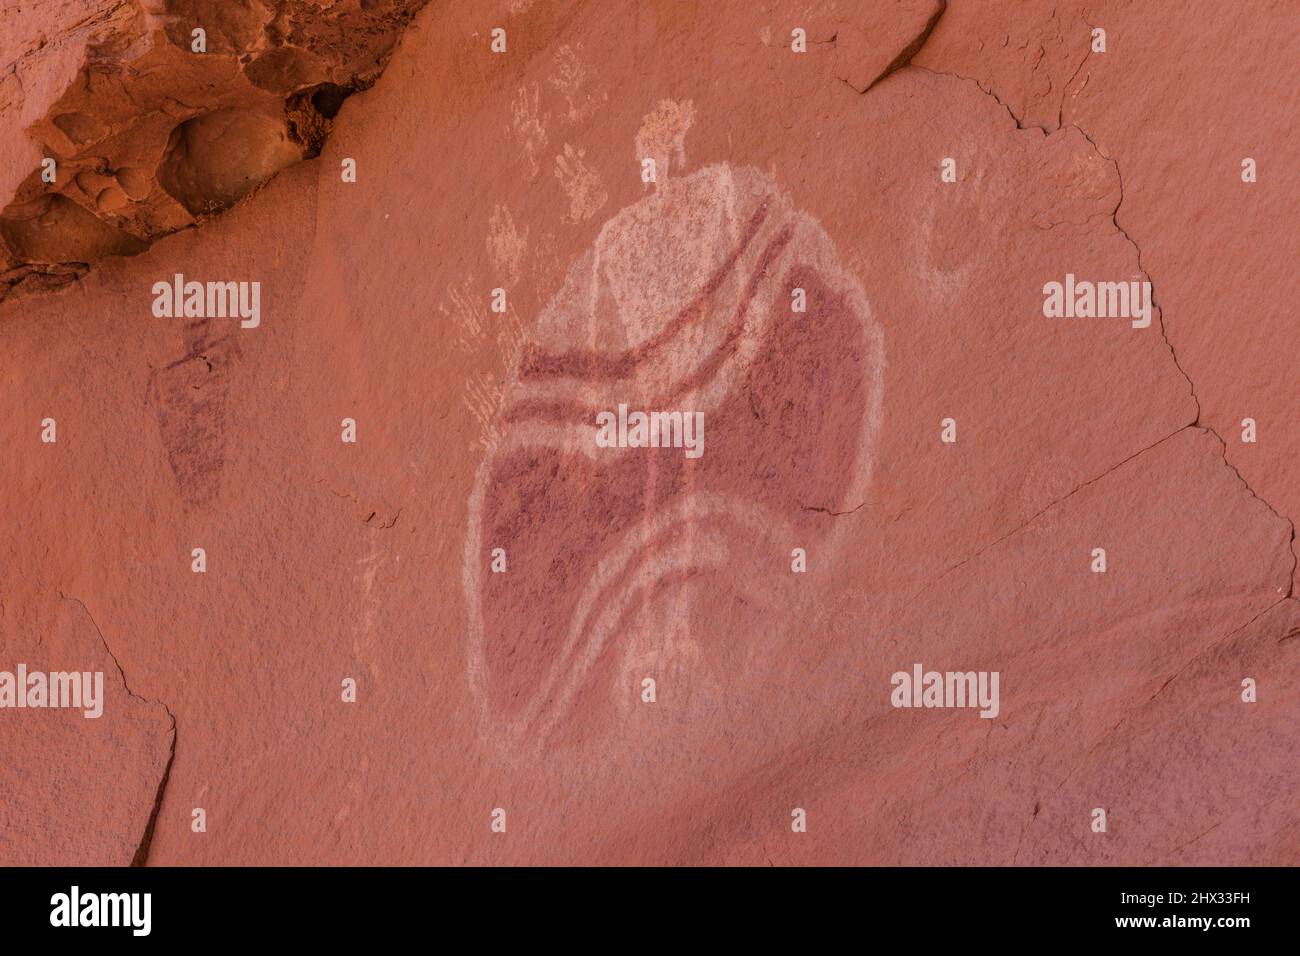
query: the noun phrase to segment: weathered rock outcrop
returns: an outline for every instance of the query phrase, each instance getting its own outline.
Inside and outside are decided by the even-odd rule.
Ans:
[[[83,275],[91,263],[106,256],[133,256],[161,237],[227,208],[281,170],[318,152],[344,99],[377,78],[402,30],[426,0],[71,0],[39,4],[7,0],[0,9],[6,28],[0,51],[0,296],[56,287]]]

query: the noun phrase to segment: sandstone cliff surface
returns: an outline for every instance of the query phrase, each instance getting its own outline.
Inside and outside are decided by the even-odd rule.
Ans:
[[[1300,703],[1300,608],[1293,596],[1300,429],[1291,413],[1298,210],[1290,119],[1300,57],[1291,5],[1184,3],[1177,16],[1135,3],[531,2],[149,4],[69,2],[15,10],[3,47],[1,226],[10,296],[1,305],[0,665],[105,671],[105,715],[0,710],[0,862],[156,864],[1289,864],[1300,861],[1296,732]],[[591,414],[619,405],[703,412],[705,449],[596,449]],[[1042,287],[1067,276],[1152,283],[1153,320],[1045,318]],[[914,667],[1001,674],[999,713],[892,706],[890,676]],[[260,319],[157,316],[155,284],[186,281],[260,282]],[[189,50],[190,22],[216,12],[202,56]],[[43,157],[58,160],[55,184],[39,179]]]

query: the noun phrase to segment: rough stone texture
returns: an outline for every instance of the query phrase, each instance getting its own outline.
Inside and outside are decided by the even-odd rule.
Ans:
[[[1300,86],[1300,14],[1293,4],[1256,0],[1228,5],[1195,0],[1159,26],[1153,10],[1141,3],[1066,3],[1011,5],[953,2],[915,63],[968,76],[1000,98],[1027,125],[1080,128],[1116,166],[1125,190],[1115,220],[1141,250],[1141,268],[1152,280],[1166,335],[1197,392],[1199,420],[1227,439],[1229,460],[1259,494],[1292,520],[1300,513],[1300,484],[1293,464],[1300,456],[1300,419],[1292,412],[1300,344],[1294,333],[1295,303],[1300,300],[1300,142],[1279,132],[1291,125]],[[1089,40],[1092,26],[1107,30],[1107,53],[1091,54]],[[1258,425],[1258,443],[1242,443],[1242,419],[1249,417]],[[1247,157],[1257,160],[1258,182],[1243,183],[1241,163]]]
[[[1096,131],[1063,90],[1087,48],[1087,26],[1063,5],[901,4],[601,3],[430,4],[372,88],[345,101],[317,160],[291,166],[224,214],[125,258],[107,257],[73,286],[1,305],[4,607],[0,668],[32,650],[61,594],[84,601],[135,692],[175,714],[176,749],[147,851],[148,863],[1297,863],[1297,609],[1290,512],[1255,483],[1179,342],[1172,287],[1156,264],[1204,254],[1197,226],[1162,227],[1157,197],[1147,233],[1125,217],[1156,185],[1125,167],[1124,122]],[[94,849],[124,862],[140,846],[169,746],[166,712],[140,727],[68,719],[84,753],[100,755],[99,732],[128,754],[138,795],[91,771],[83,804],[120,823]],[[706,411],[706,454],[692,461],[680,449],[594,454],[589,412],[615,402]],[[1041,285],[1066,273],[1123,279],[1148,272],[1163,313],[1145,330],[1121,320],[1047,320]],[[930,669],[1001,671],[1001,714],[891,708],[889,675],[918,661]],[[261,281],[263,323],[153,318],[151,285],[179,271],[192,278]],[[1173,20],[1137,6],[1110,8],[1109,96],[1147,95],[1153,63],[1121,51],[1204,30],[1204,17]],[[0,859],[79,860],[35,791],[22,788],[5,809],[28,836]],[[1280,197],[1240,210],[1236,163],[1225,161],[1223,191],[1195,198],[1215,215],[1248,217],[1261,249],[1288,248]],[[1240,61],[1198,61],[1182,111]],[[1,710],[12,753],[38,760],[38,732]],[[1283,155],[1286,123],[1253,127],[1260,155]],[[1219,342],[1216,367],[1251,380],[1250,357]],[[1260,287],[1242,307],[1280,317],[1289,300]],[[1163,154],[1208,180],[1212,170],[1171,138]],[[1211,282],[1204,320],[1237,331],[1237,310],[1214,309]],[[510,556],[505,576],[486,570],[497,542]],[[48,618],[15,618],[17,606],[45,601]],[[58,419],[58,444],[38,442],[43,417]],[[487,51],[495,26],[508,29],[507,55]],[[658,679],[658,702],[640,703],[641,677]],[[808,313],[789,312],[793,287],[808,289]],[[1259,703],[1240,702],[1242,678],[1259,681]],[[357,445],[339,442],[342,418],[357,419]],[[943,418],[958,419],[957,444],[938,441]],[[1089,572],[1092,548],[1107,548],[1107,574]],[[808,550],[808,573],[790,573],[791,549]],[[791,833],[791,808],[808,810],[808,833]],[[939,181],[944,156],[957,158],[958,183]],[[1088,830],[1096,806],[1108,808],[1109,832]],[[808,53],[790,53],[793,27],[807,29]],[[341,158],[357,159],[358,182],[340,182]],[[358,680],[358,702],[340,702],[342,678]],[[190,573],[190,549],[202,546],[209,571]],[[190,832],[192,808],[207,810],[208,833]],[[509,293],[504,316],[488,309],[496,287]],[[504,836],[488,827],[495,807],[509,813]],[[642,158],[656,159],[657,182],[641,182]]]
[[[403,27],[426,0],[130,0],[5,0],[0,10],[7,29],[0,46],[0,295],[48,289],[76,279],[101,257],[135,255],[158,238],[227,208],[283,168],[317,154],[344,97],[374,82]],[[194,52],[194,29],[204,30],[204,52]],[[45,158],[55,159],[52,183],[42,173]]]
[[[17,596],[7,587],[0,624],[0,646],[5,652],[4,669],[13,673],[16,659],[41,672],[100,671],[104,676],[103,713],[98,718],[86,718],[79,709],[4,710],[5,726],[0,742],[0,857],[6,865],[125,865],[146,857],[156,804],[167,776],[175,737],[175,723],[164,705],[137,697],[126,685],[112,652],[86,604],[49,586],[41,587],[29,580],[30,588]]]

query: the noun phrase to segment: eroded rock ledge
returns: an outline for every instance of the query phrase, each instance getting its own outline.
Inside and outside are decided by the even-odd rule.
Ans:
[[[282,169],[317,154],[345,97],[376,80],[403,30],[427,0],[52,0],[38,4],[0,0],[5,29],[0,55],[0,298],[58,287],[76,280],[101,256],[139,254],[155,240],[229,207]]]

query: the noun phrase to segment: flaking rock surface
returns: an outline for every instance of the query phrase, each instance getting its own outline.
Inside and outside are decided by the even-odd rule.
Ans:
[[[426,0],[48,0],[4,0],[0,10],[6,29],[0,41],[0,296],[55,287],[76,279],[101,257],[135,255],[159,238],[227,208],[281,170],[317,153],[344,98],[375,81],[405,25]]]

